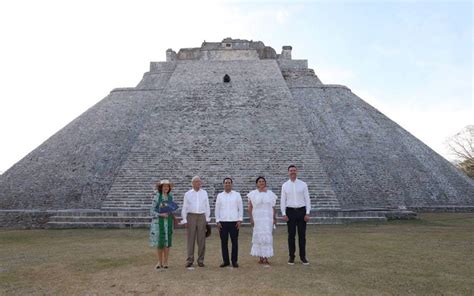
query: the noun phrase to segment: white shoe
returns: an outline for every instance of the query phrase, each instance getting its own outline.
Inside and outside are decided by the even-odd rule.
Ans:
[[[291,259],[291,257],[288,261],[288,265],[294,266],[292,265],[296,264],[294,263],[294,259]]]

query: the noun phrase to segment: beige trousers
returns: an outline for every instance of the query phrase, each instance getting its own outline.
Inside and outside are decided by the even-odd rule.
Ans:
[[[187,263],[194,263],[194,251],[195,243],[197,240],[198,250],[198,256],[197,263],[204,263],[205,248],[206,236],[206,221],[205,214],[198,214],[188,213],[187,216]]]

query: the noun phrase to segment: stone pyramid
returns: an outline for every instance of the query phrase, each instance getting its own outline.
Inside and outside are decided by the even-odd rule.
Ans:
[[[355,95],[345,86],[323,84],[308,66],[307,60],[292,60],[291,46],[284,46],[280,55],[262,42],[227,38],[220,42],[203,42],[201,47],[180,49],[177,53],[169,48],[166,53],[166,62],[151,62],[150,69],[136,87],[115,89],[106,97],[55,134],[0,176],[0,226],[46,227],[145,227],[149,221],[149,210],[155,182],[160,179],[171,179],[176,185],[174,196],[180,202],[194,175],[201,175],[212,202],[222,188],[223,177],[230,176],[234,179],[234,187],[244,195],[254,189],[256,176],[265,175],[270,188],[279,195],[281,185],[287,178],[287,167],[291,164],[298,165],[299,177],[308,183],[313,207],[312,223],[339,223],[364,220],[384,220],[388,218],[414,216],[412,211],[429,210],[472,210],[474,206],[474,181],[465,176],[447,161],[387,117]]]

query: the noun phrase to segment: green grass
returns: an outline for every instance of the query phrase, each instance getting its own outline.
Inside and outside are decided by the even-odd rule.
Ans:
[[[249,294],[270,295],[472,295],[474,283],[474,214],[422,214],[420,220],[400,221],[374,224],[366,223],[342,225],[309,226],[307,233],[307,251],[311,266],[302,266],[299,262],[294,266],[287,266],[286,227],[278,227],[274,236],[275,257],[271,258],[272,268],[264,268],[256,263],[256,259],[250,256],[251,228],[242,229],[239,241],[240,245],[239,269],[223,269],[218,267],[221,262],[220,243],[215,231],[207,241],[205,267],[189,271],[184,268],[185,258],[185,230],[176,230],[174,243],[170,257],[170,269],[163,272],[154,271],[155,259],[154,250],[148,247],[148,231],[144,229],[132,230],[102,230],[98,229],[60,230],[0,230],[0,295],[115,295],[119,294],[140,295],[223,295],[245,295]]]

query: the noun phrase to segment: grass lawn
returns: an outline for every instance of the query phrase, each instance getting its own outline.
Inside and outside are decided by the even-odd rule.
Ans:
[[[251,228],[242,228],[239,239],[240,253],[239,259],[240,269],[218,268],[221,262],[220,241],[214,228],[213,234],[207,241],[205,267],[189,271],[184,268],[186,254],[185,245],[185,230],[175,230],[174,244],[170,254],[170,269],[165,271],[155,271],[155,251],[148,247],[148,231],[144,229],[103,230],[99,229],[57,230],[0,230],[0,295],[115,295],[119,294],[142,295],[249,295],[394,295],[474,295],[474,214],[422,214],[420,220],[406,221],[395,221],[382,224],[361,224],[309,226],[307,232],[307,252],[311,265],[303,267],[298,260],[294,266],[287,266],[286,227],[278,227],[274,235],[275,257],[271,258],[272,267],[265,268],[257,264],[256,259],[250,256]]]

